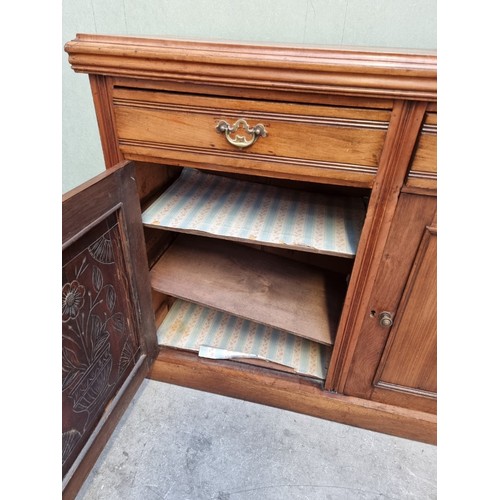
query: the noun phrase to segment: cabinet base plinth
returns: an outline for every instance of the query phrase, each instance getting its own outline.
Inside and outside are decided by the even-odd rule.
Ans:
[[[298,376],[236,362],[220,360],[215,361],[201,358],[195,354],[162,347],[149,375],[151,379],[183,386],[279,408],[391,435],[436,445],[437,437],[437,419],[435,415],[328,392],[323,389],[321,382]]]

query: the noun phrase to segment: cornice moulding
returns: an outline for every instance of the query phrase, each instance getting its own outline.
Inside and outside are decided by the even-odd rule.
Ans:
[[[398,98],[435,101],[437,94],[437,59],[435,51],[404,51],[388,49],[345,48],[254,44],[227,42],[80,34],[64,46],[72,68],[77,72],[153,80],[198,82],[254,88],[388,98]]]

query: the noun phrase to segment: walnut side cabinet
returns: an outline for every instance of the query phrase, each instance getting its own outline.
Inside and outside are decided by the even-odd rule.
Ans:
[[[434,53],[245,44],[93,35],[79,35],[65,46],[72,69],[89,75],[107,171],[63,196],[63,399],[63,489],[65,498],[73,498],[144,377],[243,399],[429,443],[436,443],[436,374],[437,138],[436,57]]]

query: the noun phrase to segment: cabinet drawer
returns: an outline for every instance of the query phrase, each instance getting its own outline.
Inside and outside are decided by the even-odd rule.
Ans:
[[[277,177],[286,177],[347,185],[371,187],[376,173],[390,118],[390,111],[369,109],[298,104],[177,94],[157,91],[114,88],[113,103],[119,147],[125,158],[204,167],[210,169],[261,175],[272,174]],[[238,130],[227,135],[217,130],[217,125],[223,121],[231,127],[243,119],[250,129],[260,124],[266,131],[247,147],[238,147],[230,142],[241,136],[240,142],[251,142],[254,138],[241,121]]]
[[[423,126],[418,138],[415,151],[406,183],[407,187],[412,187],[437,190],[437,113],[430,112],[426,114]]]

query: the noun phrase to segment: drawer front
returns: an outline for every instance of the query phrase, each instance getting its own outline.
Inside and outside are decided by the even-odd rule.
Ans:
[[[407,187],[413,187],[436,190],[437,188],[437,117],[436,113],[427,113],[419,136],[406,183]]]
[[[390,118],[390,111],[261,101],[176,94],[142,90],[132,90],[115,88],[113,103],[120,150],[127,159],[171,162],[175,164],[201,166],[211,169],[263,175],[271,173],[275,176],[292,177],[357,186],[371,187],[376,173]],[[250,129],[259,124],[265,128],[265,134],[257,137],[246,131],[242,122],[236,132],[226,134],[216,129],[223,120],[229,127],[243,119]],[[246,148],[233,145],[237,135],[241,136],[240,142],[254,142]]]

